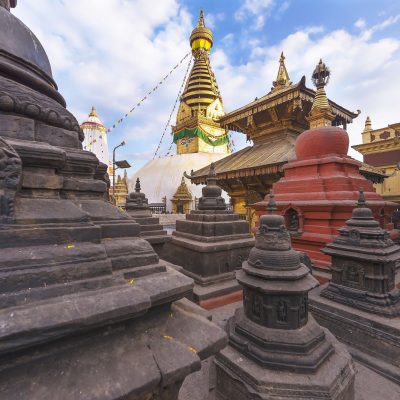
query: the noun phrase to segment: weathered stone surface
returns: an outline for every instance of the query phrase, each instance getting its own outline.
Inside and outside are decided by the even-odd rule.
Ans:
[[[182,272],[195,280],[194,300],[200,302],[239,291],[240,287],[235,278],[235,272],[247,257],[254,240],[250,234],[247,222],[240,220],[238,215],[226,210],[225,200],[221,196],[221,189],[216,185],[215,172],[212,165],[207,181],[207,185],[202,189],[204,195],[199,200],[199,210],[194,210],[186,215],[186,220],[176,220],[176,230],[173,234],[171,242],[165,245],[162,257],[168,261],[183,267]]]
[[[66,110],[64,100],[57,90],[46,54],[35,36],[0,3],[0,321],[0,398],[41,400],[52,399],[102,399],[106,400],[155,398],[175,400],[185,376],[200,368],[200,361],[221,349],[226,343],[226,335],[193,307],[173,303],[192,293],[193,280],[160,262],[149,243],[139,236],[141,226],[106,200],[107,183],[106,166],[100,163],[94,154],[82,150],[83,135],[75,118]]]
[[[145,194],[141,192],[140,181],[138,177],[137,179],[134,192],[130,193],[127,198],[125,207],[126,211],[141,227],[141,236],[147,240],[152,246],[158,255],[162,257],[165,243],[171,240],[171,238],[159,223],[159,218],[153,217],[150,208],[148,204],[148,200],[145,196]]]
[[[226,329],[229,337],[229,346],[220,352],[215,358],[217,378],[216,398],[221,400],[226,399],[244,400],[257,399],[336,399],[347,400],[354,399],[354,367],[350,355],[327,330],[322,329],[308,312],[308,292],[319,284],[310,274],[308,268],[300,262],[300,254],[291,249],[290,235],[284,226],[284,217],[270,214],[261,217],[255,244],[241,270],[237,272],[237,278],[243,287],[243,307],[236,310],[234,316],[228,321]],[[267,209],[272,213],[276,208],[272,195]]]

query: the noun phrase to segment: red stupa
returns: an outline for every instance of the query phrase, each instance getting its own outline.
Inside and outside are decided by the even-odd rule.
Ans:
[[[285,216],[285,222],[292,235],[292,244],[296,250],[306,252],[313,261],[316,267],[327,268],[330,264],[330,257],[320,251],[326,244],[331,243],[338,233],[338,228],[342,227],[347,219],[351,218],[352,211],[356,204],[360,188],[364,189],[366,199],[376,218],[385,229],[390,228],[391,215],[397,207],[396,203],[385,202],[381,196],[376,193],[371,182],[359,173],[361,163],[347,155],[349,144],[349,138],[347,132],[341,128],[330,126],[334,118],[324,88],[329,79],[330,71],[321,60],[315,69],[312,78],[317,89],[313,105],[308,119],[310,123],[310,129],[302,133],[297,139],[295,146],[296,160],[290,162],[284,167],[285,173],[284,177],[273,186],[279,213]],[[268,201],[266,200],[254,205],[259,215],[265,214]]]

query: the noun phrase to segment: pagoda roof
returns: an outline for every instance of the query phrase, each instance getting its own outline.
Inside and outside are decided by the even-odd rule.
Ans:
[[[287,162],[296,158],[294,147],[295,138],[288,136],[282,138],[278,138],[267,143],[253,145],[236,152],[214,163],[218,180],[255,176],[279,173],[283,174],[283,167]],[[387,176],[381,170],[366,163],[361,163],[360,171],[364,176],[368,175],[377,182],[381,182]],[[206,182],[207,175],[209,171],[209,165],[205,167],[193,172],[191,176],[192,182],[196,184],[202,184]]]
[[[262,174],[267,174],[279,172],[283,172],[283,165],[288,161],[295,158],[294,146],[295,140],[293,137],[282,137],[263,144],[257,144],[249,146],[226,157],[214,163],[217,175],[217,179],[226,179],[245,176],[250,176]],[[207,166],[195,172],[191,175],[192,182],[197,184],[205,182],[209,170],[209,166]]]
[[[298,99],[304,100],[310,103],[310,109],[316,93],[313,89],[308,88],[305,83],[306,79],[304,75],[299,82],[279,89],[273,89],[267,94],[260,98],[258,98],[244,106],[230,112],[221,117],[219,121],[223,127],[239,132],[246,133],[234,123],[251,115],[252,115],[280,104],[292,101]],[[333,125],[341,125],[344,123],[351,123],[353,119],[359,115],[359,112],[352,112],[345,108],[330,100],[329,103],[335,116],[335,120],[333,121]]]

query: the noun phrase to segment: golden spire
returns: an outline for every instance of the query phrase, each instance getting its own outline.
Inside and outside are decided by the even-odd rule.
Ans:
[[[198,21],[197,27],[205,27],[204,20],[204,12],[202,8],[200,11],[200,13]]]
[[[219,89],[209,61],[209,53],[213,43],[211,30],[205,27],[204,20],[204,13],[201,9],[197,26],[193,29],[190,39],[192,53],[195,58],[194,64],[181,97],[181,101],[185,102],[195,113],[200,114],[204,113],[205,109],[216,99],[220,97]]]
[[[365,125],[363,133],[366,133],[372,131],[372,125],[371,120],[369,116],[367,116],[365,123]]]
[[[90,117],[98,117],[96,109],[93,105],[90,113],[89,116]]]
[[[329,80],[330,76],[330,71],[328,67],[320,60],[313,72],[312,76],[312,80],[317,89],[316,92],[310,114],[307,118],[310,124],[310,129],[326,126],[330,126],[332,122],[335,117],[326,95],[325,88]]]
[[[290,80],[285,64],[285,57],[282,51],[279,61],[279,67],[276,80],[273,83],[272,91],[275,91],[289,86],[293,83]]]
[[[190,44],[192,49],[192,53],[195,58],[197,58],[204,53],[208,53],[212,47],[213,43],[212,31],[205,26],[204,19],[204,13],[202,9],[201,9],[197,25],[192,32],[190,38]]]

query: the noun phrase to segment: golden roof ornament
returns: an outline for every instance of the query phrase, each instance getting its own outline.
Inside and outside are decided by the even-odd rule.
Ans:
[[[325,87],[328,83],[330,78],[330,71],[324,62],[320,59],[312,74],[312,81],[316,88],[316,92],[310,114],[307,118],[310,124],[310,129],[327,126],[331,126],[332,122],[335,117],[333,113],[325,91]]]
[[[279,67],[276,80],[274,81],[273,82],[273,86],[271,90],[273,92],[290,86],[292,83],[290,80],[285,64],[285,57],[282,51],[279,61]]]
[[[190,38],[190,44],[192,49],[192,53],[195,58],[198,58],[203,52],[208,54],[213,44],[212,31],[205,26],[204,19],[204,13],[201,8],[200,14],[197,25],[192,32]]]
[[[90,111],[89,117],[97,117],[98,119],[97,111],[95,107],[96,106],[92,106],[91,113]]]
[[[367,116],[365,123],[364,131],[362,132],[368,132],[372,131],[372,125],[371,120],[369,116]]]

